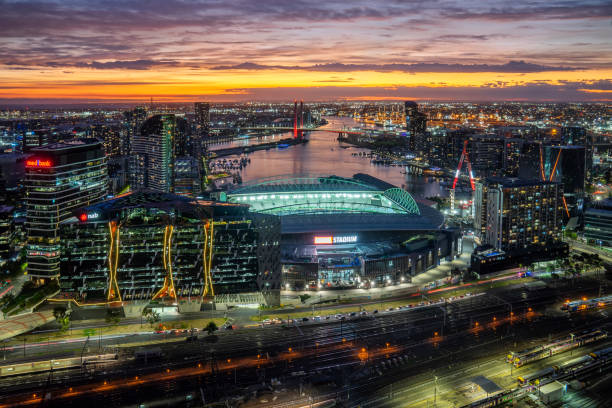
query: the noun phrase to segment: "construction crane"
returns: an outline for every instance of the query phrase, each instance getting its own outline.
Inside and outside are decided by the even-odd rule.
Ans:
[[[465,140],[463,148],[452,186],[452,188],[450,191],[450,198],[451,214],[454,210],[455,206],[455,190],[456,186],[463,163],[465,161],[467,165],[469,178],[472,190],[475,191],[475,186],[474,182],[472,169],[471,164],[467,151],[468,140]]]

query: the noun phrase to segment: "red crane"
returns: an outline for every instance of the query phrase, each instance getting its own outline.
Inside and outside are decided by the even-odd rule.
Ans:
[[[468,174],[472,191],[475,191],[475,186],[474,182],[472,169],[471,164],[467,151],[468,140],[465,140],[463,148],[458,166],[454,179],[452,188],[450,191],[451,211],[455,210],[454,209],[454,203],[455,189],[459,176],[464,160],[467,165],[468,170]]]

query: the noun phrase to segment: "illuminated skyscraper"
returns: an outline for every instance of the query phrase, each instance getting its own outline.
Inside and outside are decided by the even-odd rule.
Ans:
[[[132,146],[131,173],[131,183],[132,189],[148,189],[163,192],[174,192],[175,163],[176,157],[185,155],[187,148],[187,125],[185,120],[172,114],[156,115],[146,120],[140,130],[139,134],[135,136]]]
[[[208,137],[210,130],[210,104],[206,102],[195,102],[195,119],[196,123],[197,131],[202,137]]]
[[[137,107],[132,110],[124,112],[124,129],[122,137],[121,150],[121,155],[130,155],[132,152],[132,143],[135,136],[139,134],[140,128],[147,118],[147,110],[143,107]]]
[[[405,105],[406,127],[409,138],[409,149],[415,152],[422,152],[424,148],[425,136],[427,119],[426,115],[418,111],[418,106],[416,102],[406,100]]]
[[[59,276],[60,248],[59,223],[72,216],[72,211],[82,206],[95,204],[103,200],[107,194],[108,180],[106,161],[102,145],[97,139],[76,139],[68,143],[56,143],[32,149],[33,156],[26,160],[26,174],[24,183],[26,187],[27,231],[27,252],[28,272],[30,276],[42,278],[55,278]]]

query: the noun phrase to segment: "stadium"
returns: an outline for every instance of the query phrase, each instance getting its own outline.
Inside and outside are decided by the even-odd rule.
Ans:
[[[279,216],[281,223],[281,238],[282,288],[288,290],[360,287],[364,288],[408,282],[413,276],[439,264],[441,260],[452,260],[459,252],[459,231],[445,226],[444,217],[440,212],[413,198],[408,192],[381,180],[365,174],[356,174],[350,178],[334,176],[295,176],[261,179],[246,183],[219,198],[228,202],[249,205],[250,212]]]

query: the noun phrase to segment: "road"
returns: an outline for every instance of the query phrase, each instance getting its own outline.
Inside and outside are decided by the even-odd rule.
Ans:
[[[473,350],[488,349],[504,339],[509,339],[513,332],[522,332],[526,336],[543,336],[542,330],[556,330],[569,328],[568,324],[558,324],[568,318],[560,313],[543,322],[536,321],[548,307],[564,296],[563,290],[554,291],[548,289],[539,291],[497,291],[492,295],[483,295],[448,305],[392,312],[373,319],[282,327],[274,326],[220,333],[215,342],[210,342],[204,337],[194,342],[187,342],[178,335],[176,342],[159,344],[164,353],[163,359],[144,365],[124,356],[116,368],[98,368],[88,372],[86,377],[80,370],[57,372],[50,381],[47,374],[2,380],[3,395],[22,392],[44,389],[65,389],[69,383],[82,393],[61,397],[61,406],[75,406],[94,395],[119,401],[150,398],[165,390],[166,384],[171,388],[166,394],[185,392],[197,388],[198,380],[210,398],[221,398],[225,395],[240,395],[247,384],[260,384],[272,377],[283,378],[283,384],[292,384],[294,377],[289,373],[304,373],[305,378],[325,378],[336,379],[375,375],[362,381],[356,377],[352,381],[356,384],[391,380],[395,378],[386,373],[380,378],[376,370],[381,370],[382,362],[397,360],[388,364],[399,365],[400,360],[409,367],[428,366],[440,361],[456,363],[457,353],[470,354]],[[102,380],[114,383],[111,390],[100,384]],[[357,388],[352,393],[351,399],[361,396]],[[137,384],[122,379],[139,377]],[[216,371],[215,379],[211,384],[207,379]],[[158,373],[168,371],[166,377],[160,378]],[[132,387],[139,392],[125,394]],[[510,319],[510,305],[514,314]],[[102,387],[93,394],[95,387]],[[405,368],[399,374],[406,375]]]

